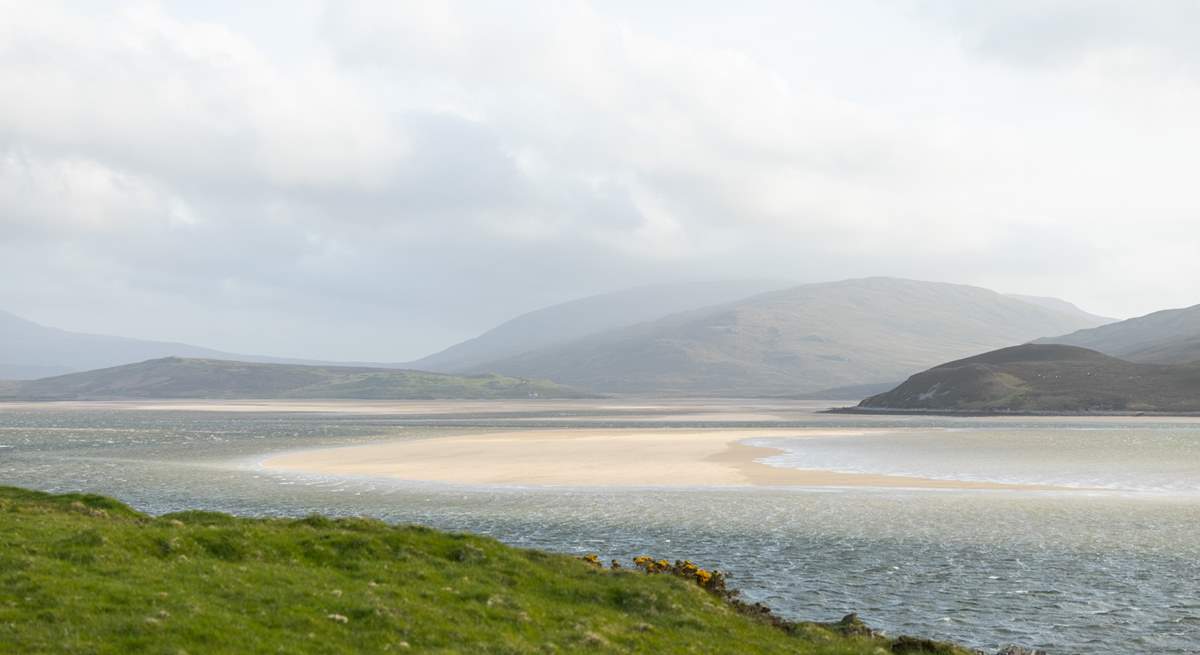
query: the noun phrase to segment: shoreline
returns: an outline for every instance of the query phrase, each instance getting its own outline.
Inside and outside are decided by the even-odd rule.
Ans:
[[[834,414],[880,416],[933,416],[983,418],[1013,417],[1082,418],[1092,417],[1103,418],[1137,418],[1141,417],[1160,418],[1200,418],[1200,411],[1189,412],[1179,411],[1028,411],[951,410],[890,408],[870,408],[852,406],[829,408],[818,412],[824,414]]]
[[[409,481],[490,486],[706,487],[761,486],[895,488],[971,490],[1072,490],[1066,487],[998,483],[773,467],[758,461],[783,450],[741,443],[749,438],[853,436],[884,433],[892,430],[802,429],[614,429],[586,428],[507,431],[397,441],[267,454],[257,464],[264,471],[363,477],[386,477]]]

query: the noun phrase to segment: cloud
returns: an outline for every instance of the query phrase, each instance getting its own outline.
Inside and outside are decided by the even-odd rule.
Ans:
[[[516,5],[447,1],[272,4],[140,2],[103,9],[84,3],[9,3],[0,9],[19,19],[0,24],[0,97],[20,99],[0,105],[0,274],[23,283],[0,287],[0,307],[66,327],[190,341],[231,350],[350,359],[407,359],[473,334],[514,314],[589,293],[663,280],[763,277],[816,281],[871,274],[907,275],[1068,297],[1096,311],[1126,315],[1195,301],[1200,265],[1179,250],[1200,238],[1191,182],[1200,136],[1191,126],[1200,104],[1196,46],[1185,36],[1191,7],[1166,3],[1129,18],[1124,3],[887,3],[695,5],[687,14],[618,3],[559,2]]]
[[[965,46],[984,55],[1008,61],[1016,65],[1034,67],[1080,65],[1095,59],[1153,59],[1153,67],[1181,65],[1195,72],[1200,49],[1191,28],[1200,17],[1200,6],[1186,0],[1164,0],[1151,6],[1140,6],[1118,0],[1054,0],[1050,1],[1020,0],[1002,3],[964,3],[945,0],[922,0],[918,5],[921,10],[956,32]]]

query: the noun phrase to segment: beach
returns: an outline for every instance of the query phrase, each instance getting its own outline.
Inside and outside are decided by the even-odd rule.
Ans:
[[[774,467],[760,461],[780,452],[774,448],[742,444],[746,439],[863,436],[867,430],[694,429],[608,429],[576,428],[493,432],[279,453],[260,460],[263,471],[388,478],[467,485],[602,486],[781,486],[982,489],[1033,489],[1046,487],[885,475],[861,474]]]
[[[867,609],[872,622],[893,634],[918,633],[985,646],[1020,641],[1053,651],[1124,655],[1130,642],[1163,654],[1193,653],[1200,621],[1188,581],[1200,577],[1196,525],[1200,525],[1200,422],[1193,418],[853,416],[819,413],[830,404],[783,400],[619,399],[490,402],[253,400],[0,403],[0,479],[6,485],[56,492],[84,491],[117,497],[155,516],[196,508],[258,517],[369,517],[450,531],[485,534],[515,546],[625,561],[642,554],[691,559],[728,572],[749,602],[764,602],[790,617],[830,616],[830,608]]]

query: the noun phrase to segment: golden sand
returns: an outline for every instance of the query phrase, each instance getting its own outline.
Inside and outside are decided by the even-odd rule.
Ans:
[[[856,474],[776,468],[758,461],[779,451],[739,443],[749,438],[854,436],[867,433],[860,430],[798,429],[607,429],[579,428],[493,432],[284,453],[269,457],[260,463],[267,470],[357,476],[392,477],[408,480],[477,485],[609,486],[812,486],[971,489],[1035,489],[1039,487],[881,475]]]

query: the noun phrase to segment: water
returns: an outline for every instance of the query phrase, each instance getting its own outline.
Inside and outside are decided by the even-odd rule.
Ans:
[[[985,649],[1016,642],[1062,654],[1197,653],[1200,649],[1200,602],[1194,589],[1200,577],[1200,422],[1178,419],[969,419],[934,417],[862,417],[813,414],[802,404],[748,407],[666,403],[641,407],[583,403],[571,405],[437,407],[400,413],[350,405],[335,413],[284,411],[257,412],[142,410],[119,407],[0,406],[0,482],[54,491],[85,490],[113,495],[152,513],[200,507],[252,515],[359,514],[493,535],[509,543],[571,553],[598,552],[604,560],[641,554],[692,559],[730,572],[734,586],[793,618],[830,620],[852,610],[886,631],[950,639]],[[794,426],[871,428],[861,437],[781,439],[763,443],[783,450],[766,461],[771,465],[1074,487],[1073,491],[983,491],[741,488],[721,489],[557,489],[471,488],[382,480],[268,474],[254,465],[266,452],[404,438],[433,438],[472,430],[548,426]]]
[[[768,458],[763,462],[778,467],[837,471],[851,473],[878,473],[928,478],[1145,492],[1200,496],[1200,427],[1193,424],[1125,425],[1118,424],[1107,426],[1081,426],[1011,430],[958,428],[877,433],[850,440],[834,438],[750,440],[746,443],[784,449],[787,453]]]

